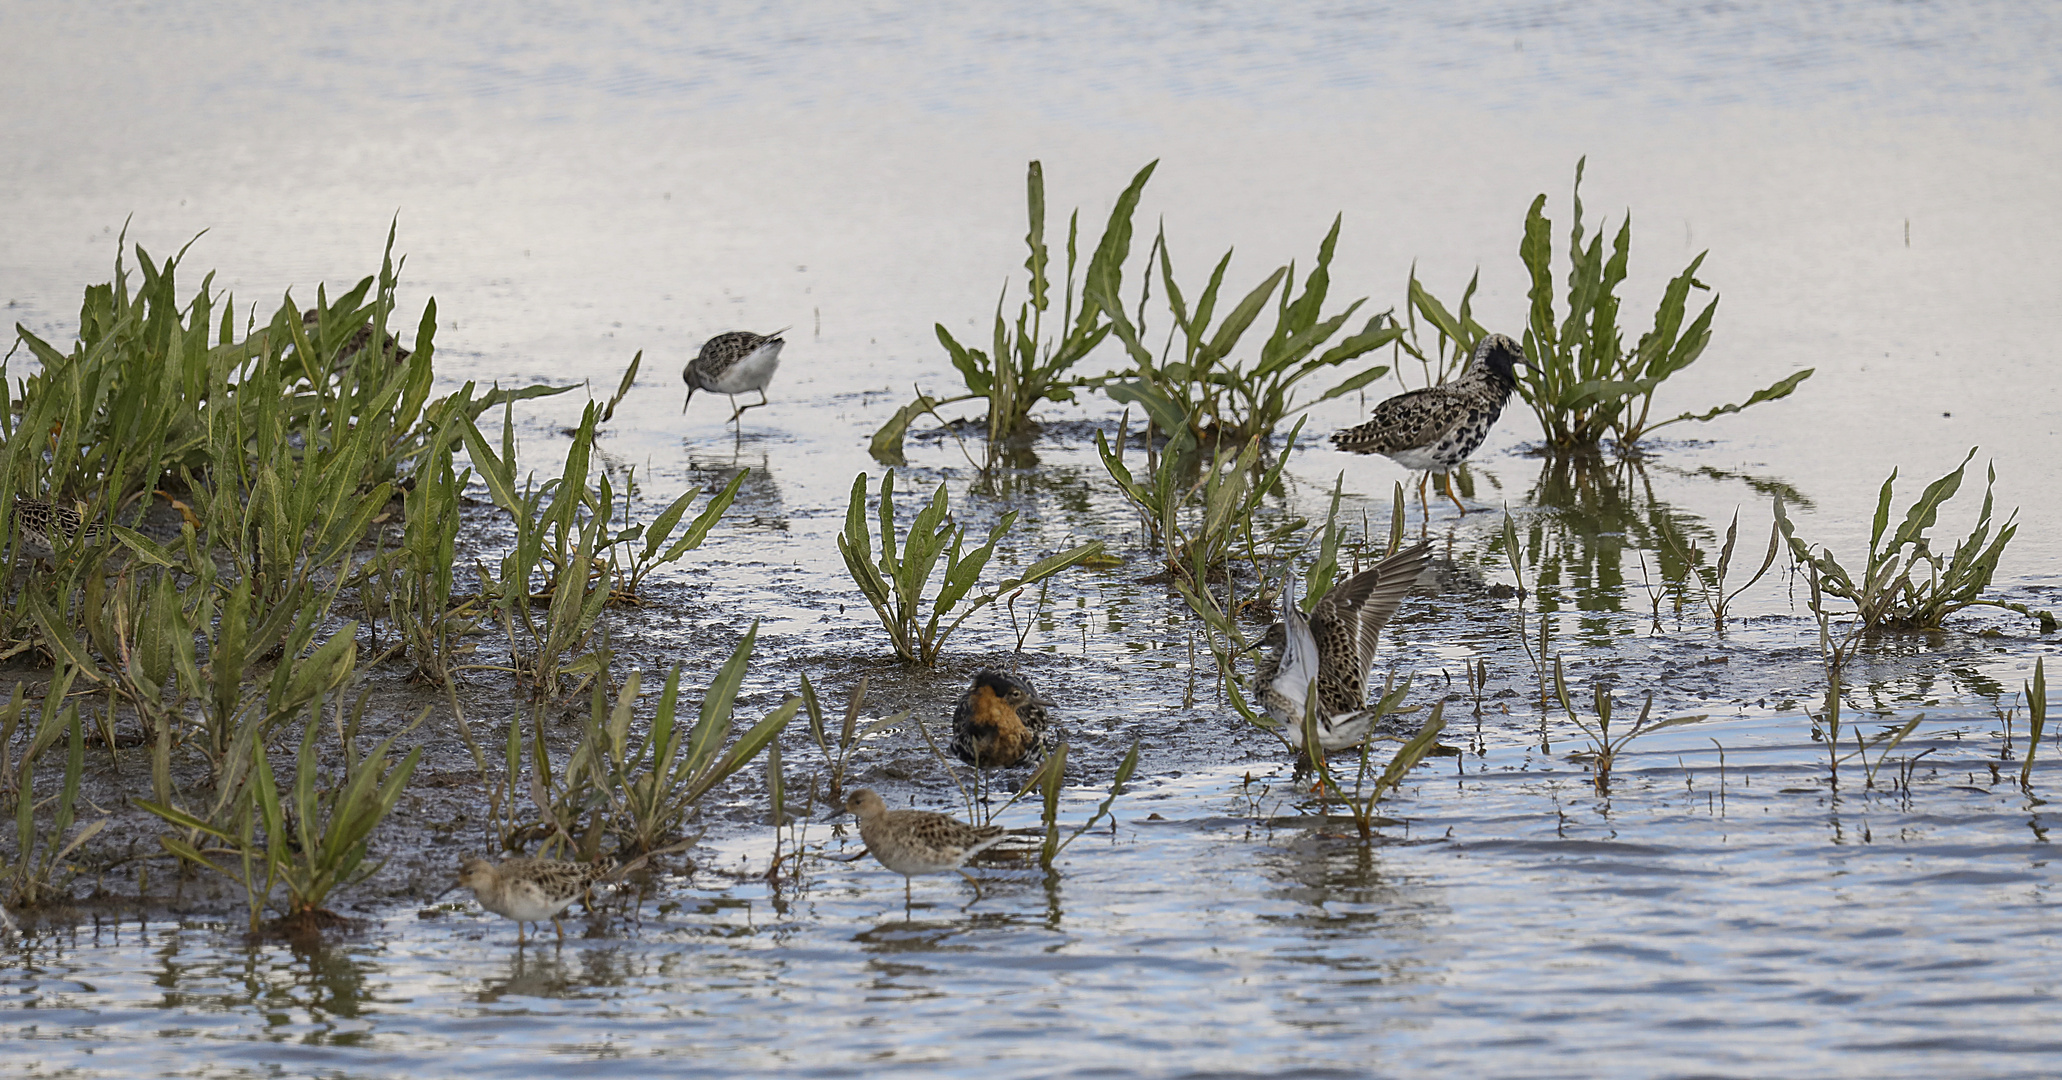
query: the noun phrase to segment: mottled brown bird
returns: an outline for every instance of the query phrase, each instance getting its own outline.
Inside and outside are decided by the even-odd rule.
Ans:
[[[1293,570],[1284,587],[1280,622],[1272,626],[1260,644],[1275,651],[1259,657],[1254,682],[1267,712],[1282,725],[1292,747],[1302,748],[1306,696],[1314,679],[1317,697],[1316,719],[1321,747],[1327,752],[1358,745],[1375,717],[1365,698],[1380,631],[1399,606],[1401,599],[1420,579],[1431,558],[1431,546],[1422,543],[1402,551],[1333,586],[1314,605],[1307,619],[1296,602]]]
[[[686,365],[682,373],[689,390],[683,405],[683,414],[697,389],[729,395],[734,408],[731,421],[735,422],[745,410],[767,404],[765,390],[776,370],[784,342],[779,331],[766,335],[740,331],[718,334],[704,343],[697,356]],[[761,401],[738,407],[734,396],[747,391],[758,391]]]
[[[375,328],[371,320],[365,320],[338,347],[334,354],[334,365],[340,369],[346,366],[369,345]],[[412,350],[401,346],[392,334],[383,334],[381,352],[397,364],[406,363],[412,355]],[[319,330],[322,313],[312,308],[303,313],[303,324],[311,334]]]
[[[30,544],[55,552],[62,544],[81,538],[88,543],[98,542],[105,536],[106,526],[98,520],[88,523],[75,508],[50,502],[26,498],[17,494],[13,500],[14,521],[18,535]]]
[[[868,852],[889,869],[905,876],[905,904],[911,902],[910,880],[914,875],[955,871],[979,887],[961,867],[967,860],[1004,839],[1004,828],[994,825],[972,826],[944,814],[913,809],[889,810],[879,795],[870,789],[863,788],[852,791],[845,800],[844,809],[858,818],[861,838]]]
[[[1468,510],[1453,491],[1451,473],[1480,446],[1516,387],[1515,364],[1531,365],[1517,342],[1504,334],[1491,334],[1481,339],[1465,372],[1453,382],[1414,390],[1387,399],[1375,406],[1368,421],[1333,434],[1332,441],[1336,448],[1356,453],[1384,455],[1413,470],[1425,470],[1420,486],[1421,504],[1429,515],[1424,488],[1432,474],[1442,475],[1446,492],[1463,517]]]
[[[1053,704],[1038,696],[1026,679],[990,669],[982,669],[975,674],[972,687],[960,700],[954,712],[951,750],[962,760],[977,767],[1012,767],[1029,758],[1043,757],[1052,747],[1054,735],[1047,710]]]
[[[524,941],[523,923],[552,920],[562,942],[565,936],[558,915],[579,898],[608,870],[595,864],[530,858],[511,858],[497,865],[481,858],[468,858],[462,863],[457,881],[444,893],[463,887],[471,890],[483,909],[518,921],[518,943]]]

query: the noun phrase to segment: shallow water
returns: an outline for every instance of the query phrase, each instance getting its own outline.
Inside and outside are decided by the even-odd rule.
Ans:
[[[723,1073],[1188,1074],[1637,1076],[1674,1075],[2034,1076],[2050,1073],[2061,1046],[2045,1033],[2061,1008],[2049,948],[2062,923],[2051,902],[2046,806],[1990,776],[1992,721],[1928,723],[1905,748],[1929,751],[1905,789],[1850,765],[1839,794],[1826,786],[1822,752],[1778,724],[1728,724],[1654,736],[1622,762],[1611,799],[1599,799],[1578,766],[1506,745],[1423,770],[1404,801],[1410,821],[1370,848],[1342,828],[1297,827],[1286,777],[1219,767],[1141,783],[1112,831],[1099,828],[1068,849],[1053,880],[1031,871],[987,870],[981,897],[956,878],[921,879],[905,912],[893,876],[870,862],[822,864],[799,894],[725,876],[726,862],[764,867],[763,836],[719,844],[710,868],[664,885],[661,903],[570,920],[570,939],[517,946],[511,925],[464,905],[390,912],[363,933],[312,952],[246,944],[224,923],[89,925],[32,936],[4,975],[20,1059],[82,1075],[134,1075],[205,1057],[203,1074],[446,1075],[536,1075],[542,1055],[578,1075],[645,1075],[664,1064]],[[1081,821],[1095,793],[1076,792],[1068,817]]]
[[[1450,741],[1469,750],[1417,772],[1373,847],[1338,826],[1303,828],[1279,750],[1188,689],[1190,632],[1091,449],[1108,402],[1049,408],[1029,466],[980,491],[953,439],[913,439],[905,492],[946,481],[973,518],[1021,510],[1005,563],[1102,536],[1128,564],[1058,580],[1023,661],[1061,711],[1083,766],[1067,810],[1080,821],[1134,735],[1145,763],[1115,827],[1069,847],[1057,877],[990,869],[979,902],[958,878],[920,879],[911,911],[876,863],[813,862],[800,895],[759,881],[772,845],[756,778],[733,785],[697,871],[531,946],[469,904],[367,903],[368,929],[313,952],[243,942],[237,918],[39,924],[0,968],[10,1066],[32,1074],[534,1075],[540,1069],[647,1075],[657,1062],[713,1072],[1178,1075],[2054,1075],[2059,1059],[2042,765],[2023,794],[1996,715],[2052,642],[2014,615],[1966,612],[1947,634],[1879,642],[1849,672],[1851,721],[1934,716],[1875,778],[1846,761],[1836,796],[1803,710],[1824,692],[1813,627],[1781,572],[1741,596],[1723,637],[1696,610],[1651,612],[1652,525],[1664,517],[1711,549],[1738,506],[1744,562],[1759,562],[1772,490],[1787,485],[1801,535],[1854,551],[1884,475],[1900,467],[1901,503],[1979,444],[2019,522],[1996,592],[2038,606],[2062,606],[2056,376],[2062,51],[2047,8],[1862,4],[1825,8],[1344,8],[1284,15],[1258,5],[1059,8],[1009,23],[943,6],[498,14],[460,7],[357,5],[352,16],[237,4],[110,10],[24,4],[3,13],[0,299],[32,331],[66,341],[81,286],[106,279],[119,229],[161,256],[206,228],[188,261],[259,308],[367,273],[397,209],[406,303],[439,300],[438,367],[445,380],[613,382],[640,348],[646,374],[603,440],[611,469],[635,471],[652,504],[751,467],[740,501],[692,562],[665,575],[667,608],[620,616],[625,663],[711,670],[752,617],[764,622],[747,701],[771,707],[805,669],[833,694],[864,672],[878,679],[870,715],[935,704],[1017,640],[1003,616],[971,619],[936,678],[896,672],[831,543],[869,435],[912,391],[956,385],[930,324],[978,335],[1021,251],[1022,163],[1044,160],[1051,204],[1095,220],[1139,163],[1162,160],[1138,220],[1162,220],[1187,275],[1235,244],[1234,282],[1311,253],[1335,211],[1346,212],[1333,296],[1397,303],[1409,266],[1449,302],[1479,265],[1478,316],[1495,329],[1522,319],[1525,283],[1513,254],[1526,203],[1543,190],[1562,242],[1573,160],[1587,153],[1590,220],[1635,211],[1631,322],[1698,250],[1722,301],[1711,351],[1662,395],[1664,409],[1705,408],[1812,365],[1796,397],[1672,435],[1645,469],[1572,485],[1520,451],[1537,429],[1516,405],[1477,458],[1478,501],[1519,514],[1532,595],[1580,698],[1609,678],[1624,716],[1651,690],[1658,714],[1712,716],[1635,742],[1600,799],[1565,721],[1541,725],[1513,606],[1462,580],[1409,601],[1387,635],[1383,660],[1448,698]],[[771,401],[732,435],[716,402],[680,415],[673,372],[712,332],[793,326]],[[1344,469],[1349,517],[1383,519],[1399,468],[1316,447],[1292,458],[1293,510],[1309,515]],[[905,730],[870,743],[861,778],[940,809],[956,797]],[[1512,580],[1488,542],[1502,519],[1434,512],[1443,554],[1491,583]],[[526,461],[554,462],[577,404],[555,399],[521,418]],[[1482,659],[1492,675],[1479,737],[1459,668]],[[1313,432],[1354,422],[1360,401],[1313,409]],[[1966,530],[1976,497],[1965,493],[1941,532]],[[796,731],[788,768],[817,767]]]

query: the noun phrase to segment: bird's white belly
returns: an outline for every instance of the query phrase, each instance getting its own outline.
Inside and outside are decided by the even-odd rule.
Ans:
[[[1387,454],[1393,460],[1409,469],[1423,471],[1442,472],[1446,471],[1446,464],[1427,447],[1405,449]]]
[[[769,342],[761,346],[716,376],[712,381],[713,391],[732,395],[755,390],[763,390],[769,383],[778,365],[782,342]]]
[[[483,897],[481,905],[505,917],[526,922],[541,922],[555,917],[577,899],[577,895],[557,898],[548,895],[533,882],[519,881],[508,886],[498,905],[490,906]]]

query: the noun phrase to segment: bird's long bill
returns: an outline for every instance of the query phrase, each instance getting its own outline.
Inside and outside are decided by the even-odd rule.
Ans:
[[[433,902],[440,901],[450,893],[462,887],[463,881],[455,881],[433,897]]]
[[[695,387],[690,384],[685,398],[683,404],[683,416],[687,410],[691,402]]]

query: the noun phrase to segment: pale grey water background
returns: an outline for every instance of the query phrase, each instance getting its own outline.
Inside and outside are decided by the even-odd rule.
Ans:
[[[877,641],[830,545],[868,434],[911,390],[954,385],[930,325],[985,320],[1021,257],[1023,162],[1043,159],[1052,203],[1095,221],[1138,164],[1160,158],[1139,222],[1161,220],[1190,275],[1235,243],[1234,280],[1311,253],[1336,210],[1346,214],[1333,295],[1398,304],[1409,265],[1449,302],[1479,265],[1478,317],[1507,330],[1524,312],[1516,245],[1525,204],[1543,190],[1561,243],[1574,158],[1587,153],[1590,219],[1635,213],[1630,321],[1697,250],[1722,300],[1712,349],[1661,405],[1705,408],[1807,365],[1819,371],[1794,398],[1679,435],[1649,472],[1663,498],[1719,527],[1737,504],[1750,548],[1767,527],[1764,497],[1699,469],[1783,479],[1809,495],[1804,534],[1853,551],[1888,469],[1902,467],[1907,498],[1979,443],[2023,525],[1999,575],[2003,594],[2057,605],[2057,303],[2062,293],[2062,19],[2052,5],[1441,6],[1073,5],[1022,17],[943,5],[667,8],[12,4],[0,9],[0,304],[33,331],[68,341],[81,286],[107,278],[120,225],[160,256],[207,228],[187,262],[261,308],[369,273],[398,211],[407,304],[439,300],[439,371],[449,380],[613,380],[638,348],[647,373],[606,440],[658,498],[744,463],[760,470],[685,580],[700,622],[763,616],[775,659]],[[1697,625],[1595,610],[1563,627],[1579,664],[1644,664],[1670,707],[1721,718],[1640,744],[1612,801],[1591,794],[1563,732],[1540,754],[1521,691],[1468,758],[1421,772],[1381,848],[1254,823],[1288,808],[1279,757],[1214,707],[1175,708],[1185,670],[1178,604],[1126,571],[1073,585],[1032,647],[1076,737],[1109,759],[1136,732],[1149,736],[1146,776],[1114,836],[1070,848],[1057,887],[1007,877],[967,913],[955,880],[922,881],[912,927],[877,865],[823,863],[800,899],[704,871],[569,946],[517,951],[505,922],[384,905],[369,933],[315,956],[244,944],[222,921],[41,929],[5,966],[4,1066],[30,1075],[357,1075],[929,1072],[956,1075],[2050,1075],[2062,1070],[2044,808],[1987,772],[2000,753],[1992,708],[2052,646],[2019,621],[1972,613],[1951,640],[1889,642],[1862,662],[1864,704],[1942,716],[1911,795],[1829,793],[1797,704],[1821,686],[1807,635],[1780,574],[1745,597],[1729,644]],[[713,406],[679,417],[675,371],[712,332],[794,325],[773,399],[734,442]],[[1048,485],[1024,485],[1027,553],[1126,526],[1081,438],[1040,443]],[[1393,657],[1424,673],[1489,655],[1501,689],[1523,688],[1507,613],[1437,610],[1444,598],[1407,605]],[[1311,449],[1292,464],[1306,505],[1344,468],[1355,507],[1384,504],[1396,467]],[[1520,512],[1539,465],[1514,452],[1537,432],[1514,408],[1479,461]],[[536,410],[523,429],[528,462],[554,462],[572,404]],[[914,446],[906,483],[969,480],[951,442]],[[1548,599],[1639,609],[1637,585],[1567,586]],[[708,863],[764,862],[770,837],[734,826]],[[1012,642],[1001,620],[976,619],[954,651],[979,656]],[[1497,523],[1486,514],[1447,528],[1466,562]],[[1357,402],[1315,410],[1316,431],[1353,421]],[[762,663],[751,686],[778,693],[794,673]],[[1096,400],[1044,416],[1108,420]]]

